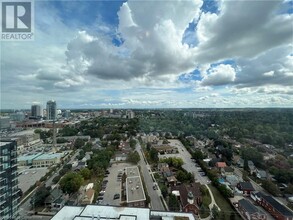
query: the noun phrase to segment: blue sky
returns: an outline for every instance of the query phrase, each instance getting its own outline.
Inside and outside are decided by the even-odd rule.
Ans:
[[[44,106],[47,100],[56,99],[59,108],[147,108],[174,107],[293,107],[293,67],[292,48],[293,30],[292,1],[215,1],[190,0],[185,1],[35,1],[35,40],[31,42],[1,42],[1,108],[28,108],[36,102]]]

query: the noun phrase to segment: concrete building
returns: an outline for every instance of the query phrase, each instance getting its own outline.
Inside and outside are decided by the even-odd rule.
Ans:
[[[178,219],[191,220],[196,220],[192,213],[173,212],[163,211],[153,211],[148,208],[121,207],[116,206],[88,205],[84,207],[78,206],[65,206],[51,219],[54,220],[99,220],[109,220],[107,219],[116,220],[174,220]]]
[[[64,118],[70,118],[71,116],[71,111],[69,110],[65,110],[64,113]]]
[[[51,100],[47,102],[47,106],[46,110],[47,116],[47,120],[56,120],[57,116],[57,110],[56,101],[52,100]]]
[[[56,153],[52,154],[43,154],[37,157],[32,160],[32,165],[35,167],[48,167],[52,165],[54,165],[60,163],[61,159],[61,157],[64,155],[61,153]]]
[[[125,186],[126,194],[126,198],[127,206],[132,207],[145,207],[146,203],[146,198],[143,186],[138,167],[136,166],[134,167],[127,167],[126,170],[126,182]]]
[[[13,121],[23,121],[25,118],[25,114],[22,112],[17,112],[10,114],[10,119]]]
[[[32,105],[31,108],[31,116],[34,117],[42,117],[43,114],[41,113],[43,113],[40,105]]]
[[[131,119],[133,119],[135,117],[135,113],[131,110],[126,110],[126,118]]]
[[[8,117],[0,117],[0,129],[9,129],[10,127],[10,118]]]
[[[17,167],[17,147],[15,141],[5,141],[1,140],[0,145],[0,155],[1,159],[0,170],[0,219],[3,220],[12,220],[10,219],[16,220],[20,219],[19,212],[18,214],[19,202],[20,196],[19,195]]]

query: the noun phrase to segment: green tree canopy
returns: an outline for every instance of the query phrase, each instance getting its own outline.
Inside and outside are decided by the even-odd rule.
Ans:
[[[91,171],[87,168],[82,168],[79,173],[80,173],[83,178],[86,179],[90,179],[91,177]]]
[[[80,187],[83,183],[84,179],[83,178],[79,173],[71,172],[69,173],[68,173],[62,178],[60,182],[60,186],[63,192],[66,193],[70,194],[78,191]]]

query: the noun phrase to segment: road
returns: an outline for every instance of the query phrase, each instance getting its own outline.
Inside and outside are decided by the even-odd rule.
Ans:
[[[25,217],[27,218],[32,217],[27,215],[27,214],[31,209],[32,208],[30,203],[31,199],[31,195],[24,203],[20,205],[19,212],[22,219],[25,219]],[[62,165],[49,179],[48,178],[45,184],[46,186],[50,186],[52,185],[52,181],[54,177],[58,175],[59,171],[62,169]],[[74,155],[73,155],[68,163],[72,163],[75,157],[79,154],[79,150],[78,149]]]
[[[145,161],[143,153],[140,145],[138,141],[137,142],[136,149],[140,156],[140,160],[139,164],[141,168],[141,172],[143,176],[144,180],[151,202],[151,209],[154,210],[161,210],[165,211],[165,209],[161,201],[160,196],[161,194],[160,189],[156,190],[153,189],[154,182],[153,181],[150,172],[151,170],[149,164]]]

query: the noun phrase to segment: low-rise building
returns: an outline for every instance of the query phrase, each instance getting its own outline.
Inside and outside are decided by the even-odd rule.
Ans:
[[[199,210],[199,207],[202,201],[202,198],[200,190],[200,184],[198,183],[193,183],[189,184],[183,184],[176,186],[171,187],[172,193],[172,194],[176,195],[180,202],[182,208],[184,212],[191,212],[195,215],[197,215]]]
[[[33,159],[32,164],[35,167],[48,167],[52,165],[54,165],[60,163],[61,159],[61,157],[64,155],[61,153],[55,153],[51,154],[42,154],[39,156]]]
[[[236,188],[236,192],[238,192],[244,195],[245,196],[249,196],[251,192],[255,191],[255,190],[250,182],[239,182],[236,187],[235,190]]]
[[[265,220],[267,219],[267,215],[254,205],[247,200],[246,199],[242,199],[238,201],[238,207],[239,211],[244,218],[248,220]]]
[[[196,219],[192,213],[173,212],[163,211],[153,211],[148,208],[126,207],[111,206],[95,205],[89,205],[85,206],[65,206],[51,219],[54,220],[91,220],[95,219],[104,220],[110,219],[115,220],[175,220],[179,219],[190,220],[194,220]]]
[[[260,205],[272,215],[275,219],[280,220],[293,220],[293,212],[283,205],[276,200],[271,196],[267,196],[263,194],[259,193],[258,195],[258,199],[257,201],[259,205]]]
[[[126,170],[126,180],[125,184],[126,196],[126,200],[127,206],[132,207],[145,207],[146,203],[146,198],[139,170],[137,166],[133,167],[127,167]]]
[[[221,168],[221,172],[222,176],[227,176],[235,174],[234,173],[234,169],[232,167],[228,166],[226,167]]]

